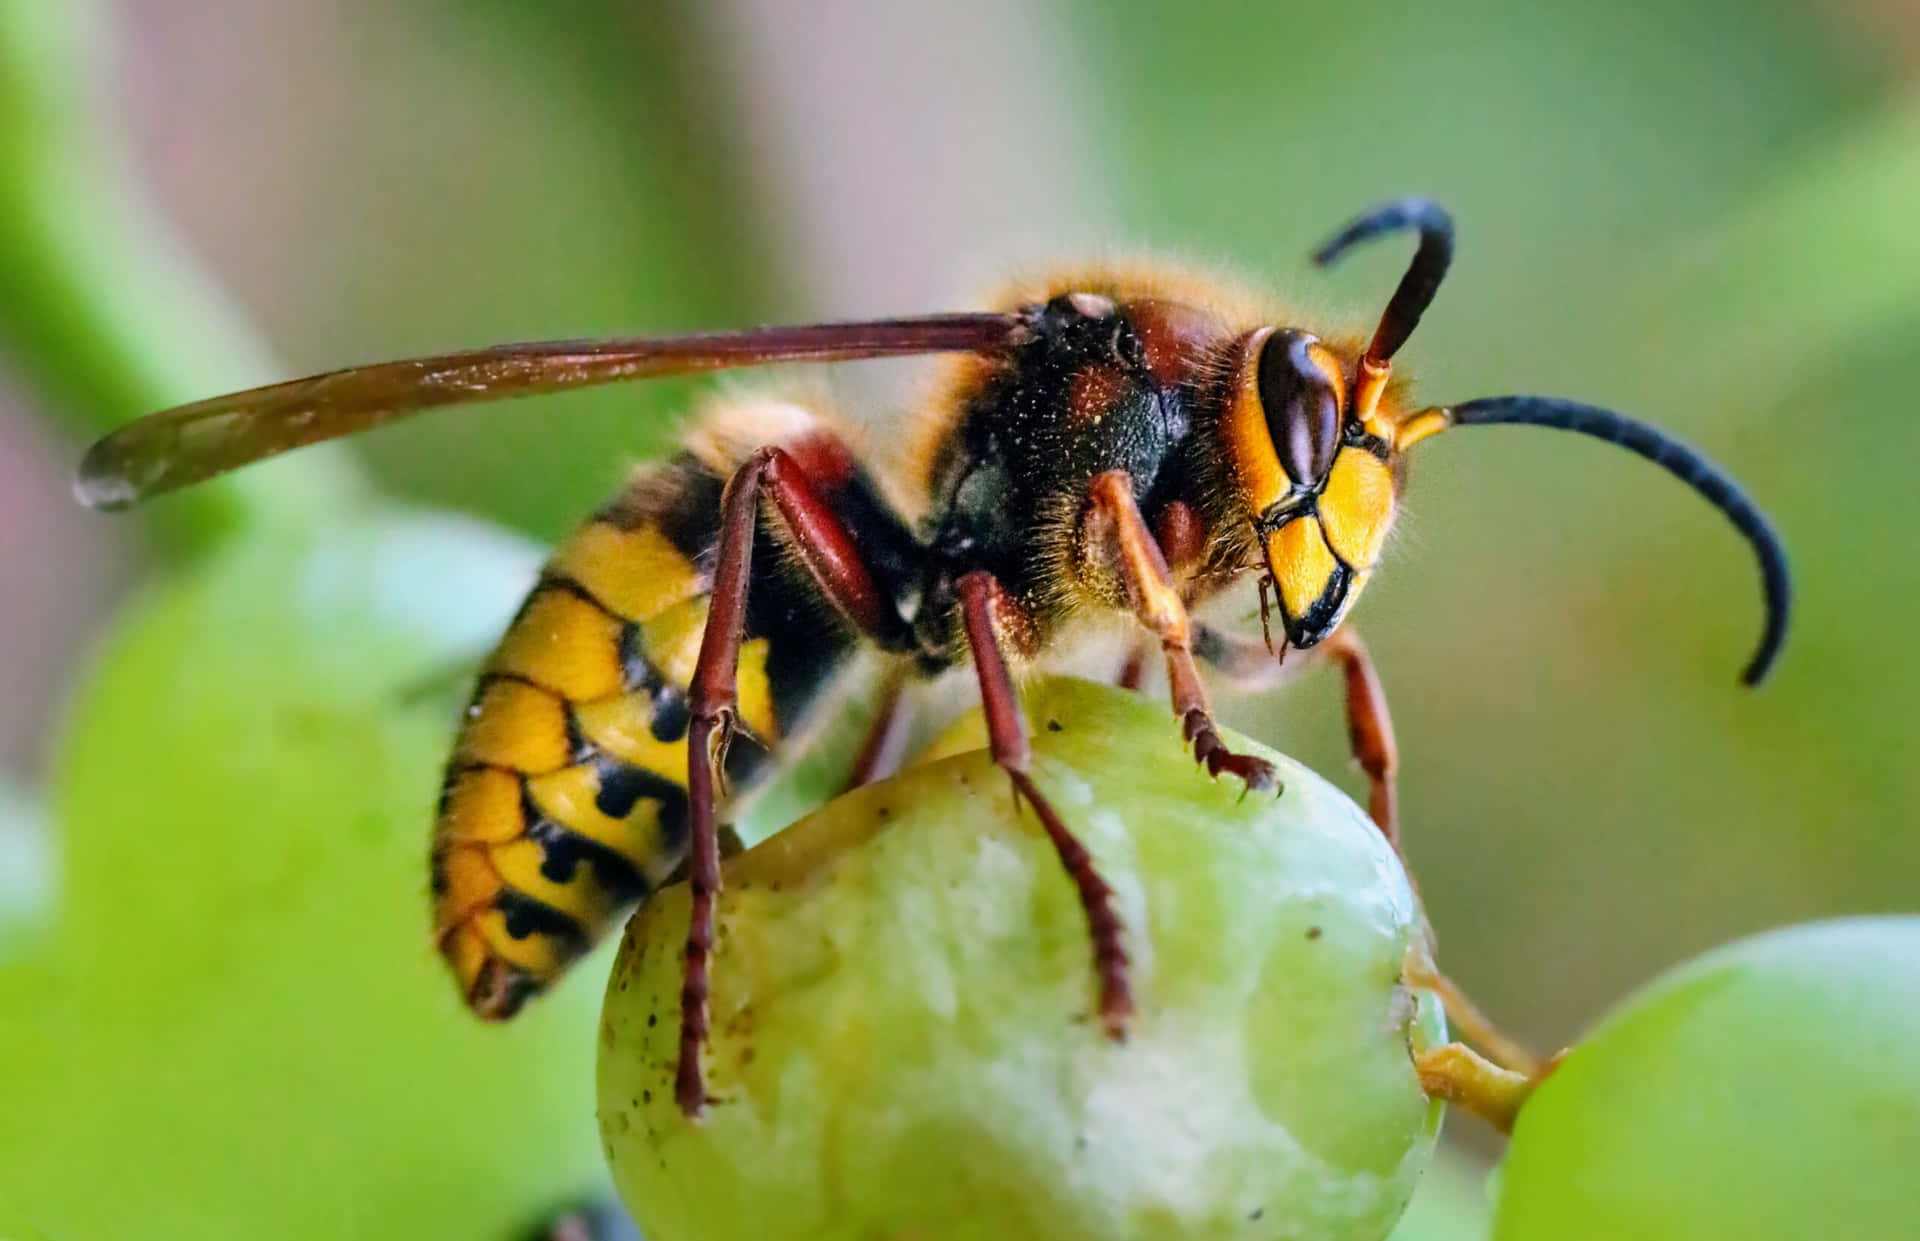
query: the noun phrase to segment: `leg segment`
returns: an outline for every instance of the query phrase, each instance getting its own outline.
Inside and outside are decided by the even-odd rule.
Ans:
[[[1172,501],[1164,507],[1153,531],[1153,537],[1170,569],[1176,572],[1169,578],[1185,604],[1192,584],[1190,574],[1183,578],[1176,573],[1179,566],[1196,566],[1203,560],[1206,550],[1205,528],[1191,506],[1181,501]],[[1121,688],[1138,691],[1143,686],[1148,664],[1154,653],[1152,643],[1137,641],[1131,645],[1117,682]]]
[[[891,671],[883,682],[881,705],[869,728],[841,791],[849,791],[886,777],[897,771],[904,756],[913,715],[907,700],[903,674]]]
[[[1347,716],[1352,753],[1370,781],[1369,813],[1389,842],[1399,849],[1397,806],[1397,750],[1384,689],[1364,644],[1355,633],[1343,627],[1322,644],[1327,656],[1340,661],[1344,671]]]
[[[1278,791],[1278,781],[1273,766],[1262,759],[1230,753],[1217,733],[1192,653],[1192,627],[1160,547],[1150,531],[1134,499],[1131,480],[1123,470],[1103,473],[1093,480],[1085,528],[1088,550],[1104,558],[1124,584],[1131,605],[1140,622],[1159,638],[1166,661],[1172,706],[1196,757],[1214,777],[1225,771],[1242,779],[1249,790]]]
[[[713,583],[703,639],[689,691],[688,763],[690,924],[685,952],[676,1099],[685,1114],[697,1117],[707,1102],[700,1056],[708,1033],[709,964],[714,938],[713,911],[720,884],[716,782],[737,722],[737,668],[744,632],[755,530],[763,491],[789,530],[796,554],[813,574],[828,598],[861,630],[887,644],[906,627],[862,559],[851,532],[818,493],[796,460],[781,448],[758,449],[736,472],[727,487]]]
[[[1344,674],[1350,745],[1354,757],[1370,781],[1369,813],[1385,836],[1398,848],[1396,771],[1397,751],[1384,689],[1364,644],[1357,635],[1343,627],[1312,652],[1312,656],[1340,661]],[[1195,627],[1194,654],[1243,689],[1264,689],[1291,679],[1306,664],[1281,665],[1259,641],[1200,625]]]
[[[1123,1039],[1127,1022],[1134,1010],[1122,924],[1114,907],[1113,891],[1099,874],[1093,859],[1033,783],[1028,773],[1031,751],[1027,728],[1000,641],[1001,634],[1018,613],[1018,605],[991,574],[979,570],[962,576],[956,584],[968,641],[976,666],[993,759],[1011,777],[1017,796],[1032,805],[1077,890],[1090,929],[1099,988],[1099,1006],[1102,1022],[1111,1038]]]
[[[1370,815],[1389,843],[1399,852],[1396,785],[1397,751],[1383,688],[1363,642],[1344,627],[1315,649],[1313,655],[1340,661],[1344,673],[1350,741],[1353,754],[1371,782]],[[1430,964],[1409,961],[1402,974],[1408,981],[1437,993],[1454,1030],[1486,1053],[1497,1068],[1529,1081],[1540,1075],[1540,1059],[1499,1029],[1451,979]],[[1238,684],[1260,689],[1291,677],[1302,664],[1290,665],[1285,673],[1260,641],[1199,626],[1195,653]],[[1475,1064],[1457,1044],[1435,1050],[1420,1066],[1429,1093],[1455,1100],[1501,1123],[1485,1101],[1490,1082],[1502,1090],[1513,1083],[1507,1078],[1469,1073]]]

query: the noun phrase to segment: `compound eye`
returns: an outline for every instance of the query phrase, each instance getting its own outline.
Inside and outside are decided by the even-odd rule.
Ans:
[[[1257,371],[1258,393],[1278,460],[1291,482],[1298,486],[1313,486],[1326,476],[1339,446],[1341,422],[1341,395],[1321,358],[1330,356],[1314,337],[1298,330],[1275,331],[1263,345]]]

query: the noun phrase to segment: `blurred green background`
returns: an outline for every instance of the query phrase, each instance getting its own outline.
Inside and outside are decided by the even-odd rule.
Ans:
[[[1794,632],[1773,681],[1755,693],[1734,684],[1760,620],[1749,554],[1701,502],[1643,463],[1578,438],[1519,430],[1451,435],[1419,451],[1398,549],[1356,616],[1384,672],[1401,741],[1405,836],[1451,971],[1518,1036],[1556,1047],[1657,968],[1740,933],[1821,914],[1915,907],[1920,793],[1920,559],[1911,550],[1920,431],[1910,392],[1920,330],[1920,13],[1894,0],[1622,3],[1097,4],[617,3],[64,3],[18,0],[0,20],[12,58],[0,83],[0,197],[8,214],[0,314],[0,766],[28,794],[49,770],[62,700],[121,594],[192,538],[77,511],[64,478],[89,435],[155,404],[337,365],[472,343],[962,307],[1010,271],[1077,254],[1152,251],[1231,265],[1296,301],[1306,322],[1371,318],[1405,259],[1394,245],[1321,275],[1303,257],[1327,229],[1377,198],[1425,191],[1451,206],[1461,225],[1455,274],[1402,359],[1433,400],[1536,391],[1613,405],[1692,440],[1742,480],[1783,529],[1799,580]],[[663,384],[425,417],[352,446],[388,491],[555,539],[606,494],[629,464],[670,442],[694,385]],[[1321,676],[1274,701],[1233,700],[1226,715],[1330,773],[1348,771],[1336,684]],[[0,810],[0,900],[60,903],[23,860],[59,847],[60,816]],[[890,443],[916,371],[891,365],[834,377]],[[73,104],[108,171],[71,168],[55,97]],[[96,221],[146,264],[129,271],[83,245]],[[45,276],[66,261],[79,293]]]

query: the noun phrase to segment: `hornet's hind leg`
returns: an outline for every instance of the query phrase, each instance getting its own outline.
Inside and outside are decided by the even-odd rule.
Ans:
[[[908,627],[862,556],[851,530],[822,494],[798,458],[782,448],[759,448],[734,474],[726,490],[709,611],[689,693],[688,773],[690,918],[681,995],[681,1028],[675,1099],[689,1117],[697,1116],[708,1102],[700,1056],[708,1033],[709,964],[714,941],[714,906],[720,887],[716,781],[738,718],[737,673],[747,614],[747,598],[761,498],[766,498],[791,537],[790,546],[825,596],[856,629],[886,648],[899,649],[908,641]]]
[[[976,667],[993,760],[1011,777],[1017,795],[1032,805],[1078,892],[1089,925],[1099,986],[1099,1012],[1109,1036],[1120,1039],[1134,1010],[1122,925],[1114,905],[1113,890],[1099,874],[1092,857],[1033,783],[1028,773],[1031,751],[1027,728],[1000,641],[1009,630],[1017,630],[1026,618],[1019,605],[990,573],[978,571],[964,575],[956,583],[966,634]]]

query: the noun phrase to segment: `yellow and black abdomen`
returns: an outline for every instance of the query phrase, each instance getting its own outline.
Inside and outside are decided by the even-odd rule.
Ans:
[[[840,441],[790,405],[745,418],[730,410],[727,425],[669,463],[641,470],[621,494],[559,547],[479,678],[449,765],[434,833],[431,862],[437,940],[471,1007],[484,1018],[506,1018],[552,981],[680,866],[687,849],[687,699],[705,627],[725,479],[732,465],[760,442],[804,447],[815,458],[849,463],[828,493],[858,510],[879,499]],[[749,784],[782,738],[795,732],[821,689],[853,652],[857,640],[803,571],[791,563],[762,514],[737,685],[743,738],[730,749],[726,777],[736,790]]]

